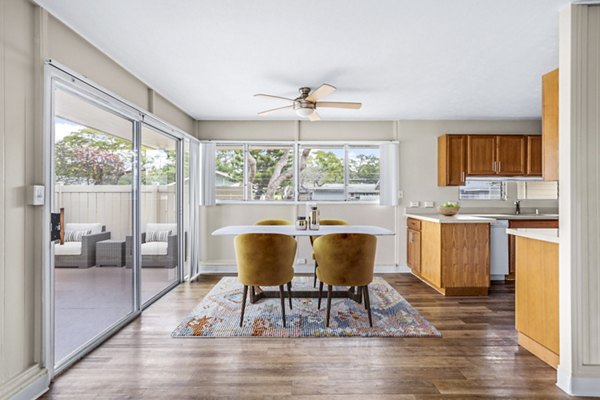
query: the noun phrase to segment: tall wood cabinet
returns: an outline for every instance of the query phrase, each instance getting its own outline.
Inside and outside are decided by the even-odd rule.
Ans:
[[[558,142],[559,138],[558,134],[559,96],[559,70],[557,69],[542,76],[542,153],[543,175],[544,180],[551,181],[557,181],[559,173],[558,154]]]

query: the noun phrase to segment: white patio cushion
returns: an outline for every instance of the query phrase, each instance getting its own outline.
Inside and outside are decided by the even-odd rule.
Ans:
[[[65,226],[65,231],[75,231],[90,230],[92,235],[93,234],[100,233],[102,232],[102,223],[66,223]]]
[[[147,243],[141,243],[141,255],[167,255],[168,251],[168,242],[149,242]]]
[[[80,242],[65,242],[62,246],[58,243],[55,244],[55,255],[81,255],[82,247],[82,243]]]

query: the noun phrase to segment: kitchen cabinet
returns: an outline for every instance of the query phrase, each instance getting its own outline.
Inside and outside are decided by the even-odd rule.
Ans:
[[[542,149],[543,179],[549,181],[557,181],[559,172],[558,149],[559,97],[559,70],[556,69],[542,76]]]
[[[473,134],[457,135],[449,134],[438,137],[438,186],[464,186],[467,177],[482,177],[502,176],[506,177],[525,176],[540,176],[542,172],[542,139],[540,135],[481,135]]]
[[[541,219],[533,219],[529,220],[509,220],[509,229],[529,228],[548,229],[559,229],[559,221],[556,219],[549,219],[545,220]],[[509,243],[508,247],[509,255],[509,273],[506,277],[507,280],[515,280],[516,273],[516,245],[515,236],[509,235],[508,239]]]
[[[542,137],[539,135],[531,135],[527,137],[527,165],[526,176],[542,176]]]
[[[487,295],[490,282],[490,228],[489,223],[441,223],[418,219],[420,232],[414,230],[416,218],[408,218],[407,222],[409,238],[412,233],[413,242],[408,242],[408,262],[414,275],[442,294],[448,296],[482,296]]]
[[[516,328],[518,332],[518,343],[548,364],[556,368],[559,363],[559,336],[558,251],[559,244],[520,236],[516,236],[517,258],[517,276],[515,301],[516,315]]]
[[[488,176],[496,174],[496,136],[492,135],[467,135],[467,174],[470,176]]]
[[[419,220],[409,218],[407,221],[407,264],[411,269],[415,273],[420,273],[421,259],[421,231],[420,233],[421,225]]]
[[[527,140],[525,136],[519,135],[500,135],[496,137],[496,153],[495,174],[503,176],[522,176],[526,175]]]
[[[464,186],[466,177],[466,148],[467,140],[465,135],[445,135],[438,138],[438,186]]]

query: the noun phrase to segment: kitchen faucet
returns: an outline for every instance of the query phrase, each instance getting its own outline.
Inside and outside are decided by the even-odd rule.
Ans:
[[[520,206],[520,201],[518,200],[514,202],[515,208],[515,215],[520,215],[521,211]]]

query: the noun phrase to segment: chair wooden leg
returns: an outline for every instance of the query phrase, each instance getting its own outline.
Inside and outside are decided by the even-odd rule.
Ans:
[[[316,260],[315,259],[314,276],[313,287],[316,288],[317,276],[317,270],[318,264]]]
[[[284,286],[282,285],[279,286],[280,293],[281,307],[282,315],[283,327],[286,327],[285,307],[285,301]]]
[[[247,294],[248,294],[248,286],[246,285],[244,285],[243,290],[242,306],[241,313],[240,322],[239,326],[242,327],[243,323],[245,310]]]
[[[320,310],[322,296],[323,288],[323,282],[319,282],[318,299],[318,310]]]
[[[367,309],[370,327],[373,327],[372,317],[371,310],[369,295],[368,285],[364,286],[365,305]]]
[[[292,293],[291,291],[292,287],[292,283],[291,281],[287,283],[287,287],[288,291],[289,302],[290,310],[292,310]]]
[[[331,308],[332,290],[333,289],[332,285],[328,285],[328,293],[327,304],[326,323],[326,327],[329,327],[330,317]]]

